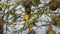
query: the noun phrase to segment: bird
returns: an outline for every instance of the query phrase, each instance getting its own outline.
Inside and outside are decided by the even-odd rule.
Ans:
[[[25,9],[25,11],[28,15],[31,11],[31,1],[29,0],[22,0],[21,4]]]
[[[26,12],[25,17],[25,19],[27,23],[31,16],[31,1],[29,0],[22,0],[21,5],[22,3],[22,5],[25,9],[25,14]]]

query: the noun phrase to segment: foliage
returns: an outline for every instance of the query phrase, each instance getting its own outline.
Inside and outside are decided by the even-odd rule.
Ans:
[[[49,16],[50,18],[52,18],[52,21],[51,22],[53,25],[56,25],[58,23],[59,26],[60,26],[60,17],[59,16],[58,17],[57,16],[53,18],[52,17],[50,17],[51,15],[49,16],[49,15],[51,13],[49,9],[46,8],[47,7],[47,3],[44,3],[43,7],[39,7],[39,5],[43,4],[40,2],[40,0],[31,0],[31,2],[29,2],[27,1],[28,3],[26,3],[26,5],[24,4],[24,6],[22,5],[25,8],[25,11],[21,10],[22,8],[19,9],[16,9],[17,6],[20,5],[23,2],[18,0],[17,1],[15,0],[15,3],[11,2],[12,0],[8,0],[8,1],[6,1],[6,3],[0,3],[0,9],[3,13],[1,13],[3,16],[2,17],[3,17],[3,20],[6,21],[7,23],[4,23],[7,24],[8,23],[8,25],[12,27],[12,30],[16,28],[14,28],[17,25],[17,23],[15,24],[15,22],[17,22],[20,21],[21,24],[21,21],[26,21],[22,24],[23,25],[23,27],[16,31],[13,32],[18,32],[18,34],[23,31],[29,29],[28,33],[32,33],[30,32],[30,29],[34,30],[32,28],[35,26],[36,28],[37,26],[40,27],[40,26],[38,26],[36,23],[41,22],[39,21],[40,18],[44,13],[46,15]],[[43,24],[41,26],[48,26],[50,21],[45,21],[46,22],[46,24]],[[18,14],[16,12],[17,12],[17,10],[21,10],[21,11],[18,12],[22,12]],[[26,13],[26,10],[31,12],[30,13]],[[31,9],[32,8],[32,6],[35,7],[34,9]],[[13,27],[10,25],[13,24]],[[11,15],[13,16],[10,18]],[[24,15],[21,14],[24,13]],[[44,20],[41,20],[41,21],[44,21]],[[8,28],[8,26],[5,27]],[[6,29],[6,31],[9,31]],[[31,5],[29,3],[31,3]],[[9,20],[11,20],[11,22]],[[35,10],[36,10],[36,13]],[[35,33],[35,30],[34,33]],[[29,4],[27,5],[27,4]],[[3,10],[3,9],[5,9]],[[20,19],[18,20],[18,19]],[[10,3],[9,3],[10,2]],[[31,3],[32,2],[32,3]],[[50,4],[49,4],[50,5]],[[26,8],[27,7],[27,8]],[[49,11],[48,11],[49,10]],[[23,16],[23,17],[22,17]],[[48,23],[47,23],[48,22]],[[20,25],[20,24],[19,24]]]

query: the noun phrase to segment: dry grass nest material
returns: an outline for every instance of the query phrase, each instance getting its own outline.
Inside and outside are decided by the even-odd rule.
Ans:
[[[51,23],[56,26],[60,27],[60,15],[58,16],[57,16],[53,18],[52,19]]]

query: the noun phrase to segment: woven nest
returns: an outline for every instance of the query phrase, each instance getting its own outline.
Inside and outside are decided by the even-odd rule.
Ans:
[[[50,10],[54,11],[58,8],[60,8],[60,0],[51,0],[48,4],[48,5],[50,9]]]
[[[53,18],[52,19],[51,23],[56,26],[59,26],[60,28],[60,15],[58,16],[57,16]]]
[[[3,25],[4,24],[4,20],[0,19],[0,25]]]
[[[29,31],[28,30],[28,34],[36,34],[36,33],[33,29]]]
[[[47,34],[56,34],[56,32],[52,29],[48,29],[46,33]]]

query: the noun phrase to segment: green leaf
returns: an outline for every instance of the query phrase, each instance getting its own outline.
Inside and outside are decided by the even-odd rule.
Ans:
[[[0,5],[0,12],[2,9],[2,5]]]
[[[48,26],[50,24],[42,24],[44,25],[40,25],[43,26]]]
[[[10,6],[8,4],[4,4],[4,7],[9,8]]]

